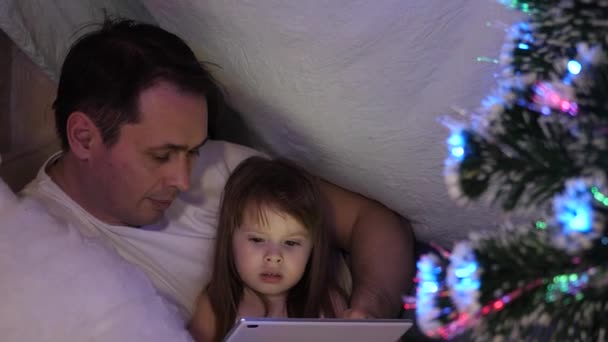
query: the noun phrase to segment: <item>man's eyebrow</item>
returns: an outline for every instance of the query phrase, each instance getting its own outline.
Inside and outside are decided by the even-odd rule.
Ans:
[[[203,146],[209,139],[205,138],[201,143],[190,149],[187,145],[183,145],[168,143],[155,147],[150,148],[150,150],[166,150],[183,151],[187,151],[196,150]]]

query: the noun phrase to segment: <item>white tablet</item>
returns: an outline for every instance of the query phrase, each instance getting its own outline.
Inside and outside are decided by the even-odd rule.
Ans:
[[[344,341],[353,342],[397,342],[401,337],[412,325],[412,320],[395,319],[361,320],[329,319],[310,319],[288,318],[284,319],[270,318],[241,318],[226,337],[225,342],[280,342],[284,341],[295,342],[307,342],[311,341],[324,342]]]

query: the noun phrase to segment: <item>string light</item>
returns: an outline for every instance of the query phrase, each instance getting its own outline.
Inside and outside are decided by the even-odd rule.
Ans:
[[[598,188],[599,187],[593,187],[591,188],[591,192],[593,195],[594,199],[605,206],[608,206],[608,196],[604,195]]]
[[[465,155],[465,138],[461,131],[455,131],[448,137],[447,142],[448,147],[451,157],[459,161],[463,159]]]
[[[562,274],[554,276],[551,281],[546,287],[545,301],[549,302],[554,302],[563,297],[564,295],[575,296],[577,300],[582,299],[582,290],[587,287],[589,280],[589,273],[596,272],[593,268],[585,272],[579,274],[575,273],[567,274]]]
[[[575,102],[571,101],[561,92],[556,90],[551,84],[544,82],[538,82],[533,89],[535,94],[531,100],[540,107],[540,111],[543,115],[547,115],[551,114],[551,108],[574,116],[578,113],[578,106]]]
[[[483,62],[488,63],[499,64],[499,60],[498,59],[485,56],[480,56],[476,58],[477,62]]]
[[[574,75],[578,75],[581,71],[582,70],[582,66],[578,61],[574,60],[570,60],[567,64],[568,71],[572,74]]]
[[[592,230],[593,218],[593,211],[590,202],[591,197],[585,184],[582,180],[576,180],[567,183],[565,192],[555,197],[553,205],[556,219],[563,227],[563,233],[567,235],[571,232],[588,232]]]

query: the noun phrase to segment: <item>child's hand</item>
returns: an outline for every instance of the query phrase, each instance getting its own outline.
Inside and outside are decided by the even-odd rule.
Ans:
[[[362,310],[350,308],[343,311],[342,312],[339,316],[344,319],[373,319],[374,317],[368,313]]]

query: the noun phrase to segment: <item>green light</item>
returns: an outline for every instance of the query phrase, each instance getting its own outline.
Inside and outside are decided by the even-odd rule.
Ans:
[[[541,221],[536,221],[535,225],[537,229],[541,229],[543,230],[547,228],[547,224],[545,222]]]
[[[499,63],[499,60],[495,58],[492,58],[484,56],[480,56],[479,58],[478,56],[476,60],[479,62],[487,62],[497,64]]]
[[[569,277],[570,282],[574,282],[578,280],[578,275],[576,274],[571,274]]]
[[[582,300],[584,297],[585,296],[581,293],[577,293],[575,296],[575,299],[578,301]]]
[[[594,199],[606,206],[608,206],[608,196],[607,196],[600,192],[598,187],[595,186],[590,188],[590,190],[594,197]]]

